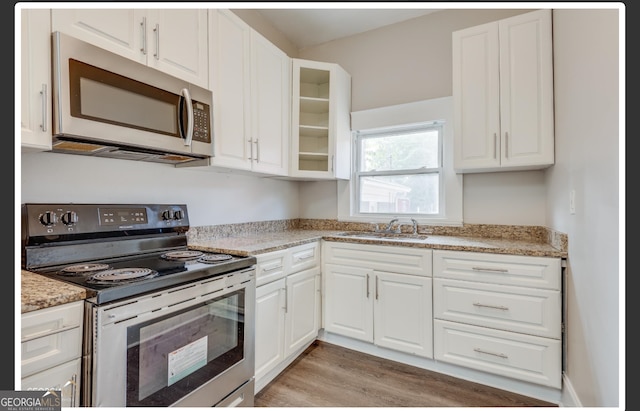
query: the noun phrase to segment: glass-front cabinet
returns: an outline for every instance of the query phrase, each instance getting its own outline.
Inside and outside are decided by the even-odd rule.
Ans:
[[[290,177],[316,179],[350,179],[351,144],[350,139],[351,76],[338,64],[298,59],[292,59],[292,76],[293,80],[292,91],[292,143]]]

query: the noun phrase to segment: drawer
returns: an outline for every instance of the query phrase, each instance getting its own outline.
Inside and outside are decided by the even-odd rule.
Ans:
[[[22,314],[21,319],[21,341],[23,342],[32,339],[38,338],[49,334],[66,330],[81,326],[82,322],[84,302],[82,300],[70,303],[46,308]]]
[[[320,265],[320,246],[318,241],[297,246],[290,249],[291,265],[291,273],[293,273],[310,268],[312,268]]]
[[[435,318],[504,330],[557,339],[561,338],[561,298],[560,291],[525,287],[507,286],[474,282],[434,278],[434,290],[433,297]]]
[[[432,250],[423,248],[412,247],[390,246],[335,242],[326,241],[323,247],[323,261],[327,263],[349,266],[364,267],[380,271],[430,277],[432,272]]]
[[[459,252],[444,250],[434,250],[433,255],[433,269],[435,277],[510,285],[559,290],[561,289],[561,258],[522,256],[468,252]]]
[[[21,315],[21,372],[23,378],[38,372],[72,360],[81,357],[82,335],[83,301],[76,302],[29,312]]]
[[[256,286],[260,286],[287,276],[287,275],[307,269],[320,266],[320,247],[319,242],[312,242],[277,251],[256,255],[257,262],[256,267]]]
[[[561,388],[561,344],[560,340],[539,337],[450,322],[441,320],[434,320],[434,356],[436,360],[538,384],[555,388]]]
[[[290,255],[288,250],[279,250],[277,251],[256,255],[257,262],[256,265],[256,286],[258,286],[283,278],[287,275],[286,268],[286,262]]]

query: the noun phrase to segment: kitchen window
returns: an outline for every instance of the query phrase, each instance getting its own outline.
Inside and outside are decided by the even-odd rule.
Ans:
[[[393,218],[414,218],[421,224],[462,225],[462,175],[454,172],[452,147],[453,139],[453,114],[451,97],[430,100],[362,111],[352,113],[353,163],[351,181],[338,181],[338,218],[343,221],[386,222]]]
[[[379,214],[440,216],[440,192],[442,172],[442,132],[443,124],[438,122],[369,130],[354,131],[356,151],[354,203],[358,214]]]

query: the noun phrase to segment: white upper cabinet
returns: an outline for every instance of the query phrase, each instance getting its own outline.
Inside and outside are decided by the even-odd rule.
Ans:
[[[255,172],[261,174],[284,176],[288,174],[288,157],[290,130],[290,59],[286,54],[267,40],[229,10],[211,9],[209,13],[209,22],[211,73],[211,88],[214,94],[214,156],[211,160],[211,166]]]
[[[208,69],[208,55],[207,10],[201,9],[52,9],[52,31],[60,31],[117,54],[157,69],[191,83],[205,88],[209,88]]]
[[[52,148],[51,119],[51,45],[50,11],[45,9],[21,10],[21,65],[20,69],[21,87],[21,146],[23,150],[47,151]]]
[[[350,179],[351,153],[350,111],[351,103],[351,76],[338,64],[297,59],[292,59],[292,130],[291,159],[290,176],[311,179]]]
[[[454,165],[457,172],[480,172],[543,169],[554,163],[553,65],[552,60],[552,10],[546,9],[532,12],[454,32],[452,36],[453,56],[454,140]]]

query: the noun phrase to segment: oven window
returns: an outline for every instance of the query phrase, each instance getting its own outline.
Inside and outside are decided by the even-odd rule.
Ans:
[[[167,406],[172,404],[242,360],[244,356],[244,311],[245,293],[243,289],[230,294],[198,304],[183,310],[132,326],[127,329],[127,406]]]

